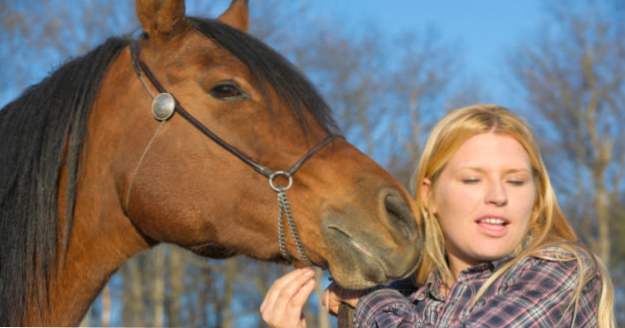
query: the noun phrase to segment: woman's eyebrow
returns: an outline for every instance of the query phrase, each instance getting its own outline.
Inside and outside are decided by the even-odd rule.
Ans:
[[[526,168],[509,168],[504,171],[505,174],[518,173],[527,173],[529,174],[531,172],[530,169]],[[461,167],[458,169],[465,170],[470,170],[482,173],[487,173],[488,170],[485,169],[481,167],[473,166],[463,166],[465,167]]]
[[[524,168],[511,168],[503,172],[506,174],[510,174],[519,173],[531,174],[531,173],[530,169]]]

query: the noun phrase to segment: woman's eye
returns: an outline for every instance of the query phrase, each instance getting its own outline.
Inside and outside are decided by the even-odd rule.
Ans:
[[[217,85],[210,90],[210,93],[214,98],[222,100],[231,100],[245,98],[246,94],[237,86],[231,83],[223,83]]]
[[[475,184],[479,183],[480,180],[476,178],[469,178],[465,179],[462,179],[462,182],[465,184]]]
[[[521,186],[525,184],[525,181],[523,180],[509,180],[508,183],[515,186]]]

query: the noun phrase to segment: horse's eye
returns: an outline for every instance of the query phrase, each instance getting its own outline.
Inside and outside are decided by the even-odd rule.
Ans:
[[[245,98],[248,96],[235,84],[231,83],[222,83],[217,85],[210,90],[210,94],[217,99],[224,100],[233,100]]]

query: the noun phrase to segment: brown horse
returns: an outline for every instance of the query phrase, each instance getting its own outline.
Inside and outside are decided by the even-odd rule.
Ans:
[[[80,58],[72,60],[38,84],[32,86],[0,112],[0,325],[76,325],[109,277],[126,259],[161,242],[173,243],[209,257],[221,258],[241,254],[262,260],[288,262],[299,266],[311,263],[328,269],[337,282],[347,288],[364,288],[408,274],[417,264],[421,234],[411,212],[411,200],[399,184],[375,163],[340,137],[325,103],[307,80],[280,55],[244,32],[248,26],[247,2],[236,0],[216,21],[185,17],[183,1],[138,1],[136,10],[144,32],[140,39],[112,38]]]

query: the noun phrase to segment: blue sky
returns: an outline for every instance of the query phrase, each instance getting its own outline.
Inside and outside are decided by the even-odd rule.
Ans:
[[[545,15],[545,2],[540,0],[505,1],[489,0],[475,0],[471,1],[449,0],[428,1],[422,0],[365,1],[361,0],[316,0],[308,5],[321,16],[329,16],[330,19],[343,22],[353,30],[362,29],[361,25],[374,24],[383,32],[398,33],[405,31],[422,31],[433,26],[444,40],[458,46],[462,53],[460,55],[464,64],[463,71],[470,76],[476,77],[485,82],[485,88],[496,102],[506,104],[508,100],[501,85],[505,54],[513,48],[522,39],[529,38],[537,32]]]

